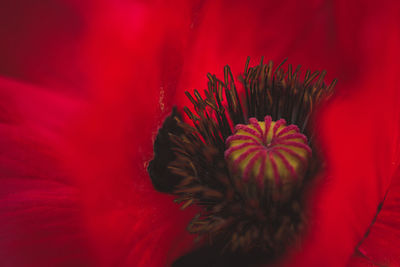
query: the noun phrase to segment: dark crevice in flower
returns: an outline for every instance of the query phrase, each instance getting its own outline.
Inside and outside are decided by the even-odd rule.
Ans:
[[[180,118],[176,108],[174,108],[172,112],[165,120],[163,124],[162,128],[159,129],[157,136],[154,143],[154,152],[156,156],[149,164],[148,171],[152,181],[154,188],[160,192],[171,193],[174,189],[181,181],[183,179],[182,176],[177,175],[170,171],[168,167],[170,163],[174,161],[176,157],[173,150],[173,144],[170,138],[170,134],[180,135],[184,133],[182,129],[178,127],[175,118]]]
[[[361,239],[356,247],[355,252],[358,255],[364,258],[371,263],[377,266],[378,266],[384,267],[388,265],[381,263],[379,263],[371,259],[363,249],[361,249],[361,247],[363,243],[368,236],[371,230],[377,219],[380,212],[381,211],[387,196],[389,192],[389,189],[388,189],[385,194],[383,199],[379,204],[375,215],[372,221],[362,239]]]
[[[358,249],[356,249],[355,254],[356,255],[362,258],[363,258],[371,264],[370,266],[381,267],[387,267],[391,266],[389,264],[385,264],[379,263],[373,260],[369,257],[363,252],[362,252]]]
[[[219,80],[215,75],[208,74],[208,89],[204,91],[204,98],[196,89],[193,94],[185,93],[193,105],[193,111],[184,106],[184,110],[191,123],[184,122],[175,109],[165,121],[158,134],[154,147],[155,155],[149,166],[148,171],[157,190],[175,195],[177,203],[182,203],[182,210],[193,204],[201,208],[199,213],[193,218],[187,228],[190,233],[197,234],[196,240],[205,246],[213,246],[213,251],[203,248],[198,251],[209,251],[212,256],[224,258],[230,255],[243,255],[260,254],[272,259],[282,254],[287,246],[293,243],[305,227],[305,217],[303,205],[303,197],[309,183],[323,165],[313,138],[312,116],[316,105],[330,97],[336,81],[327,86],[323,81],[325,73],[306,71],[304,80],[300,80],[300,66],[293,71],[292,65],[288,65],[287,71],[281,69],[284,62],[274,69],[272,61],[249,68],[249,58],[246,63],[244,74],[239,78],[244,88],[238,89],[228,66],[224,68],[224,81]],[[236,149],[231,146],[234,139],[238,141]],[[194,261],[198,252],[193,252]],[[253,142],[250,148],[246,142]],[[182,260],[192,258],[188,256]]]
[[[177,260],[172,264],[172,267],[202,267],[206,266],[215,267],[253,267],[257,266],[271,262],[272,255],[266,254],[265,251],[253,251],[245,253],[241,252],[228,252],[221,254],[221,247],[214,245],[210,245],[208,246],[204,246],[189,253],[183,256]]]

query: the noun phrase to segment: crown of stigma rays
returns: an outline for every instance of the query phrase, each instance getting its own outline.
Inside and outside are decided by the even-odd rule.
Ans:
[[[304,79],[300,79],[300,65],[295,69],[289,64],[286,71],[281,68],[284,62],[274,69],[272,61],[249,68],[249,58],[246,63],[244,73],[238,78],[242,85],[238,91],[229,66],[224,68],[224,81],[220,80],[214,75],[208,74],[208,86],[203,96],[195,89],[193,94],[185,93],[193,105],[193,109],[183,108],[187,118],[185,123],[181,114],[174,108],[159,130],[154,145],[154,157],[149,164],[148,171],[156,190],[176,196],[175,202],[180,203],[182,211],[192,205],[197,206],[199,211],[186,228],[189,232],[197,235],[196,240],[204,245],[211,244],[222,251],[244,253],[258,250],[269,255],[279,255],[298,237],[307,222],[304,214],[303,201],[306,189],[323,164],[314,136],[312,119],[316,105],[329,98],[332,94],[336,79],[329,85],[324,83],[325,71],[317,72],[306,71]]]

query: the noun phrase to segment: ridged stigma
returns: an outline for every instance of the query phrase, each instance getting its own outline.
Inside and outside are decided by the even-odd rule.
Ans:
[[[246,125],[239,124],[235,126],[236,133],[226,139],[227,149],[225,152],[225,158],[230,166],[231,173],[235,176],[240,176],[244,182],[256,182],[262,188],[266,180],[269,185],[273,181],[279,188],[283,185],[294,184],[301,178],[307,166],[308,157],[311,153],[311,149],[307,144],[307,139],[305,135],[301,134],[297,126],[293,125],[286,126],[286,121],[283,119],[274,122],[270,116],[266,116],[264,121],[258,121],[254,118],[249,119],[250,124]]]

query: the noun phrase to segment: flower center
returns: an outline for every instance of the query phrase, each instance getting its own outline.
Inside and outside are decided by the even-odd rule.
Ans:
[[[274,184],[280,187],[283,185],[296,185],[301,179],[302,175],[307,167],[308,156],[311,154],[311,150],[307,143],[307,139],[305,135],[301,134],[297,126],[293,125],[286,126],[286,122],[283,118],[275,122],[270,116],[266,116],[264,121],[258,121],[254,118],[249,119],[250,124],[246,125],[236,125],[234,134],[227,138],[226,142],[227,148],[225,152],[225,159],[229,164],[231,173],[239,174],[238,176],[242,178],[244,182],[254,181],[262,188],[266,184]]]
[[[236,85],[234,77],[229,67],[225,67],[223,80],[218,79],[215,75],[209,74],[207,88],[202,95],[197,89],[191,93],[185,92],[194,108],[183,107],[183,114],[176,109],[165,120],[157,135],[154,145],[154,158],[149,164],[148,171],[154,186],[159,191],[174,195],[176,203],[181,204],[181,210],[193,205],[198,207],[199,211],[187,226],[187,231],[197,235],[198,240],[204,241],[204,246],[215,252],[218,258],[239,254],[250,260],[258,253],[264,258],[274,259],[278,257],[300,237],[300,233],[307,227],[307,219],[304,210],[304,196],[310,183],[324,165],[315,141],[306,138],[313,136],[314,130],[311,120],[317,107],[332,96],[335,81],[328,85],[324,81],[325,71],[317,72],[306,71],[304,79],[300,79],[300,67],[294,68],[289,64],[287,70],[281,68],[283,63],[275,67],[271,61],[264,65],[263,59],[258,66],[249,67],[249,58],[246,63],[244,73],[239,78],[243,86],[240,91]]]

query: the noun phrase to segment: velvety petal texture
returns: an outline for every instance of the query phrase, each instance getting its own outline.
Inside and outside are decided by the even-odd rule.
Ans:
[[[1,147],[0,158],[0,237],[0,256],[3,266],[85,266],[89,261],[91,253],[88,244],[88,235],[83,223],[81,194],[78,189],[69,179],[67,170],[61,166],[60,159],[65,155],[59,154],[59,149],[65,145],[65,140],[61,138],[65,123],[74,114],[79,103],[67,96],[6,79],[0,78],[1,113],[0,118],[0,143]]]
[[[194,247],[193,237],[184,230],[196,210],[181,211],[171,197],[155,191],[146,172],[147,165],[152,156],[152,144],[158,127],[174,105],[190,105],[183,91],[206,88],[206,74],[210,72],[222,76],[223,65],[230,64],[236,77],[242,72],[247,55],[252,57],[252,64],[257,64],[262,56],[277,63],[288,57],[291,64],[302,64],[304,69],[324,69],[328,71],[327,82],[338,77],[337,96],[322,108],[317,118],[317,128],[328,167],[318,178],[308,198],[311,227],[304,237],[278,265],[297,266],[343,266],[398,265],[400,251],[393,245],[400,241],[399,196],[400,84],[397,72],[399,68],[399,4],[389,1],[291,1],[171,1],[44,1],[34,5],[25,0],[5,0],[0,5],[2,25],[0,32],[4,38],[0,45],[0,73],[4,78],[0,78],[0,260],[7,266],[165,266]],[[383,202],[382,207],[373,224],[379,205]]]

